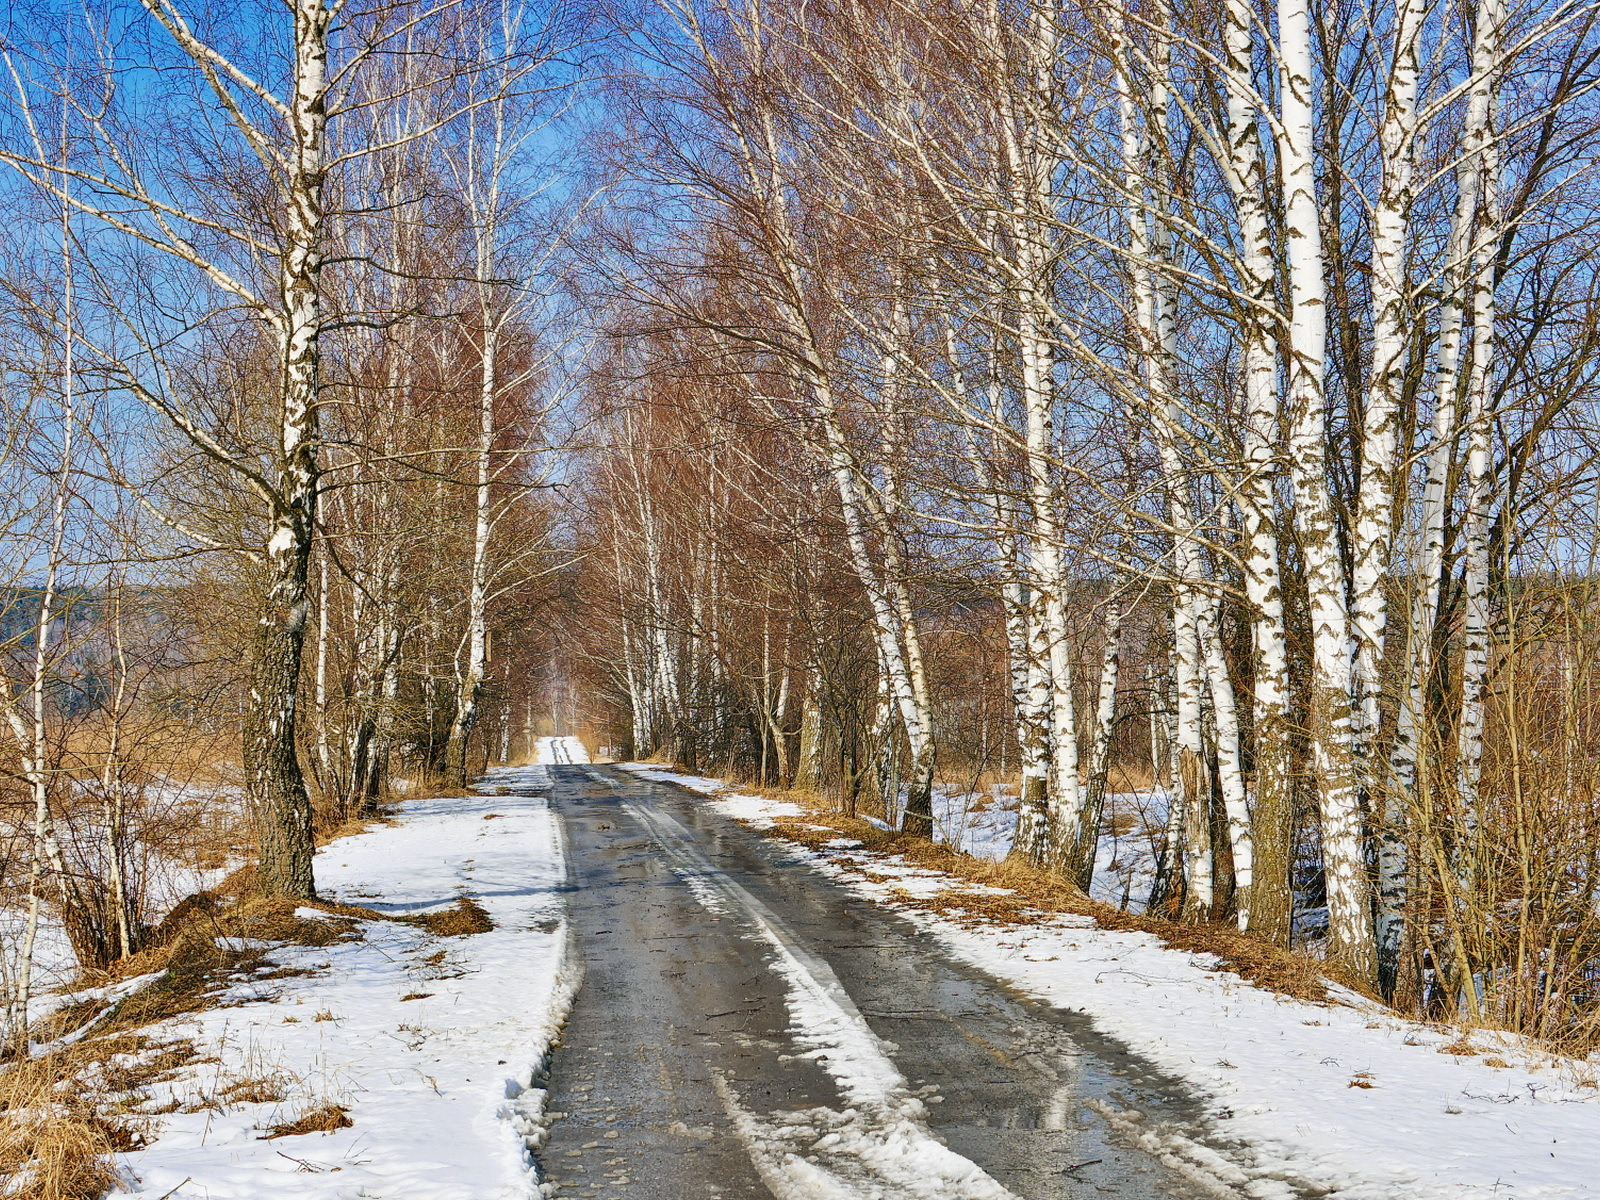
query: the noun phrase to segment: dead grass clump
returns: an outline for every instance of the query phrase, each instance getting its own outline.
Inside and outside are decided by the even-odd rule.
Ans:
[[[280,1077],[238,1078],[226,1085],[218,1094],[218,1098],[226,1104],[261,1103],[279,1103],[289,1098],[285,1080]]]
[[[262,1136],[262,1140],[313,1133],[330,1133],[338,1129],[352,1126],[353,1122],[348,1118],[348,1109],[342,1105],[327,1103],[311,1108],[292,1121],[270,1126]]]
[[[103,1114],[92,1089],[82,1086],[81,1077],[92,1064],[93,1056],[77,1046],[12,1063],[0,1075],[0,1177],[7,1200],[97,1200],[118,1181],[110,1156],[143,1146],[143,1137]]]
[[[375,911],[330,904],[310,905],[330,914],[330,918],[298,916],[305,903],[284,899],[249,898],[231,903],[218,893],[199,893],[184,900],[160,926],[150,945],[118,966],[123,977],[159,972],[159,978],[119,1002],[106,1021],[106,1032],[125,1031],[214,1006],[218,994],[239,978],[279,978],[307,973],[294,968],[275,967],[266,956],[273,945],[325,946],[361,936],[355,918],[380,917]]]
[[[394,919],[420,927],[437,936],[464,936],[488,932],[495,927],[488,913],[476,899],[463,895],[448,909],[430,913],[404,915]]]
[[[381,914],[367,908],[320,901],[311,902],[282,899],[254,899],[245,901],[231,911],[227,922],[229,935],[291,945],[321,947],[345,941],[358,940],[361,935],[355,921],[365,919],[382,919]],[[310,908],[328,915],[324,917],[299,916],[299,909]]]
[[[135,959],[145,959],[144,971],[160,971],[159,978],[119,1001],[105,1022],[107,1032],[127,1031],[213,1006],[215,996],[231,979],[267,966],[264,954],[258,950],[238,950],[219,945],[215,932],[196,922],[166,946],[141,952]]]
[[[224,905],[222,894],[210,891],[201,891],[183,898],[155,928],[146,939],[141,956],[169,945],[183,933],[201,921],[215,922]],[[123,970],[125,975],[142,973],[136,970]]]
[[[954,891],[925,896],[897,893],[896,900],[910,906],[977,923],[1036,924],[1062,913],[1091,917],[1101,928],[1151,933],[1173,948],[1216,956],[1220,968],[1229,970],[1265,989],[1302,1000],[1328,1002],[1325,977],[1363,991],[1350,980],[1340,978],[1331,964],[1300,957],[1221,923],[1188,924],[1127,912],[1092,899],[1055,875],[1025,863],[984,861],[945,846],[833,813],[815,813],[804,821],[778,820],[769,833],[820,851],[841,834],[860,841],[867,851],[897,854],[912,865],[949,874],[972,883],[1009,889],[1011,895]]]
[[[96,1054],[99,1088],[108,1097],[136,1095],[142,1101],[143,1091],[156,1083],[170,1081],[184,1068],[204,1062],[214,1062],[214,1058],[201,1058],[194,1042],[188,1039],[158,1041],[140,1035],[120,1034],[113,1037],[96,1039],[81,1044],[84,1052]]]

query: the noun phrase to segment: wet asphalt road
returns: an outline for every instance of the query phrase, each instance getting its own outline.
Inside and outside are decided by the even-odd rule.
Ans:
[[[774,936],[844,991],[914,1093],[925,1097],[927,1130],[1022,1200],[1209,1196],[1111,1129],[1100,1111],[1135,1112],[1138,1130],[1164,1127],[1204,1136],[1200,1109],[1177,1085],[1078,1017],[1020,997],[1002,984],[949,959],[909,923],[855,897],[674,786],[648,782],[613,767],[552,766],[552,804],[566,826],[570,858],[569,914],[585,976],[546,1080],[553,1122],[539,1157],[540,1175],[555,1196],[637,1200],[751,1200],[808,1196],[752,1164],[750,1129],[795,1124],[795,1113],[854,1114],[833,1073],[798,1045]],[[927,1195],[868,1178],[847,1192],[852,1198]],[[783,1147],[808,1158],[804,1140]],[[707,877],[724,890],[708,897]]]

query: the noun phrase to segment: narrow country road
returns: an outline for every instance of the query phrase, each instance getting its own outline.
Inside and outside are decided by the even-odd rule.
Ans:
[[[1216,1196],[1163,1165],[1115,1130],[1204,1132],[1198,1106],[1177,1086],[1074,1016],[1029,1001],[946,957],[910,924],[846,892],[683,791],[609,766],[551,765],[552,799],[570,840],[570,917],[585,977],[549,1072],[551,1131],[540,1157],[541,1174],[557,1196],[652,1200],[853,1200]]]

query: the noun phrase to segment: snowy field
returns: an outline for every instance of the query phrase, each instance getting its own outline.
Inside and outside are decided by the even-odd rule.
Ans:
[[[538,790],[549,784],[544,766],[494,769],[474,797],[407,800],[397,822],[333,842],[317,855],[318,886],[325,896],[395,914],[432,912],[470,895],[486,909],[495,928],[468,936],[438,937],[411,925],[368,921],[361,940],[273,951],[275,962],[310,975],[237,987],[219,1008],[149,1030],[151,1036],[193,1038],[211,1062],[156,1090],[147,1112],[175,1103],[179,1110],[156,1119],[157,1138],[147,1149],[121,1157],[126,1195],[187,1200],[336,1197],[441,1200],[526,1197],[535,1191],[530,1152],[541,1136],[543,1092],[534,1086],[575,986],[559,894],[565,863],[560,828],[544,797],[500,795],[501,789]],[[266,1139],[262,1132],[328,1103],[348,1109],[348,1128]],[[237,1098],[277,1093],[282,1101]]]
[[[1600,1097],[1594,1065],[1548,1056],[1506,1035],[1473,1033],[1464,1045],[1460,1030],[1403,1020],[1353,994],[1330,1006],[1292,1000],[1255,988],[1203,955],[1166,949],[1152,935],[1101,930],[1086,918],[1064,916],[1042,925],[969,927],[902,905],[905,916],[936,935],[951,953],[1036,996],[1091,1016],[1097,1025],[1205,1096],[1215,1127],[1240,1149],[1222,1164],[1206,1148],[1142,1128],[1137,1112],[1104,1114],[1176,1167],[1226,1179],[1236,1196],[1267,1200],[1319,1193],[1345,1200],[1474,1200],[1600,1196]],[[892,906],[897,888],[922,895],[971,885],[884,855],[863,853],[843,840],[835,850],[811,856],[817,869],[875,901]],[[628,769],[713,795],[723,812],[757,826],[808,815],[799,806],[727,790],[721,782],[630,763]]]

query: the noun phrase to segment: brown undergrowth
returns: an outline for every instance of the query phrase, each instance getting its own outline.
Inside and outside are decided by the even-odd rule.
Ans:
[[[1305,1001],[1328,1003],[1327,979],[1364,992],[1330,964],[1291,953],[1222,923],[1184,923],[1128,912],[1093,899],[1059,877],[1025,863],[983,860],[922,838],[880,828],[864,820],[829,810],[826,800],[807,793],[760,788],[744,789],[799,804],[810,810],[804,820],[779,820],[765,833],[817,850],[834,849],[826,844],[841,835],[859,841],[866,851],[897,855],[914,866],[939,871],[975,885],[1007,889],[1005,895],[979,891],[951,891],[922,897],[900,890],[895,902],[970,923],[1037,924],[1059,913],[1091,917],[1100,928],[1151,933],[1172,948],[1215,956],[1220,969],[1231,971],[1266,990]]]
[[[94,1062],[77,1047],[10,1064],[0,1075],[0,1194],[11,1200],[96,1200],[117,1181],[109,1156],[118,1151],[138,1148],[143,1139],[133,1127],[107,1114],[97,1097],[86,1096],[82,1089],[61,1087],[62,1080],[89,1071]]]

